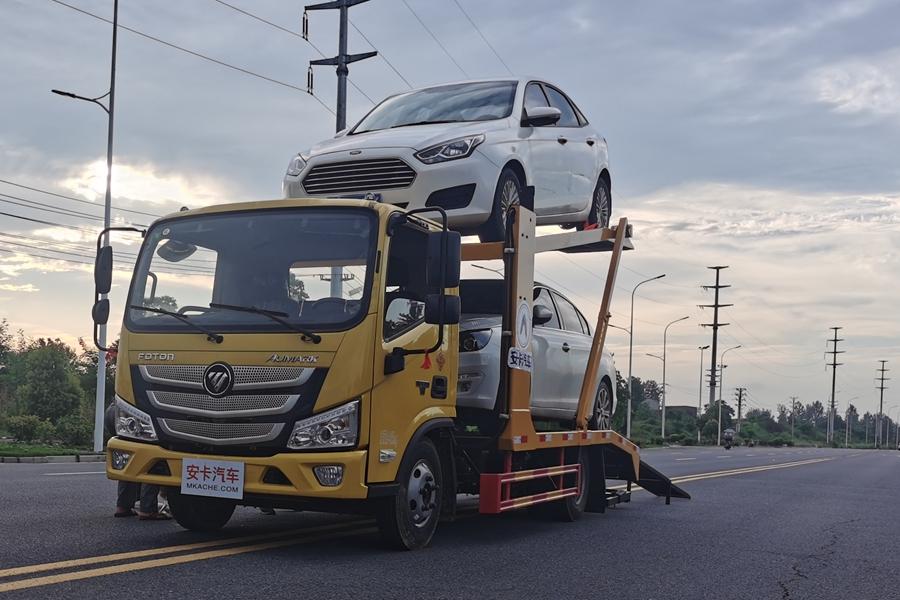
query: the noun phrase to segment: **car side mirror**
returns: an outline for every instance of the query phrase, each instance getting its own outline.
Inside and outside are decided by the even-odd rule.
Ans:
[[[429,287],[438,288],[442,293],[444,288],[453,288],[458,287],[460,279],[461,251],[461,239],[460,232],[448,231],[429,232],[427,243],[426,278],[426,282]],[[440,280],[443,275],[443,282]]]
[[[534,127],[547,126],[555,125],[561,118],[562,114],[560,110],[554,107],[534,107],[530,109],[526,109],[524,118],[522,120],[522,125]]]
[[[461,314],[460,296],[443,295],[443,308],[441,304],[442,294],[430,294],[426,296],[425,304],[424,319],[427,324],[448,325],[454,325],[459,323]]]
[[[535,305],[533,308],[533,324],[537,326],[544,325],[553,319],[553,313],[549,308],[543,305]]]
[[[95,289],[97,295],[107,294],[111,290],[113,265],[113,250],[111,246],[104,246],[99,249],[95,263],[94,273]]]
[[[92,308],[92,318],[95,325],[104,325],[108,322],[110,311],[110,304],[109,300],[104,298],[96,301]]]

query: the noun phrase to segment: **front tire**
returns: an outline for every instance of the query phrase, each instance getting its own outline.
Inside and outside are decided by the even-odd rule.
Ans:
[[[495,191],[492,211],[488,219],[481,228],[479,235],[481,242],[489,242],[504,241],[506,232],[506,216],[509,209],[520,204],[525,191],[524,184],[516,172],[511,167],[505,167],[501,172]]]
[[[191,531],[206,532],[213,532],[222,528],[230,519],[235,509],[236,504],[229,500],[186,495],[174,490],[170,490],[168,497],[169,506],[173,517],[179,525]]]
[[[385,499],[378,513],[378,524],[382,537],[389,546],[402,550],[415,550],[427,546],[434,534],[441,514],[442,500],[441,487],[443,483],[440,459],[436,448],[430,440],[424,439],[409,449],[397,478],[401,486],[396,496]]]
[[[595,225],[600,228],[604,228],[609,227],[611,216],[612,203],[610,185],[603,176],[598,181],[593,194],[591,208],[586,222],[576,225],[577,230],[583,230],[588,226]]]
[[[590,428],[596,430],[608,430],[612,428],[612,391],[611,386],[608,380],[604,378],[600,382],[595,400],[593,413],[589,423]]]

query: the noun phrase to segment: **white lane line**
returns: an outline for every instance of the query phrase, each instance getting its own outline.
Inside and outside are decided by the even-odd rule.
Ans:
[[[733,455],[719,455],[715,457],[718,458],[729,458]]]
[[[674,459],[677,461],[683,461],[696,460],[696,457],[691,457],[693,458],[680,458]]]
[[[105,471],[89,471],[85,472],[65,472],[45,473],[42,475],[47,476],[63,476],[80,475],[84,475],[105,474]]]

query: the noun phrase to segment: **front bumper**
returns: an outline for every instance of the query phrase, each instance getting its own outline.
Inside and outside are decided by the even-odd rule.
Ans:
[[[212,460],[239,461],[245,464],[244,495],[273,495],[320,499],[364,499],[368,497],[368,490],[365,481],[367,450],[352,450],[338,452],[284,453],[266,457],[251,457],[208,455],[192,455]],[[190,454],[171,451],[156,445],[130,441],[115,437],[108,442],[106,462],[106,472],[109,479],[181,488],[182,457]],[[342,465],[345,470],[340,486],[326,487],[319,484],[312,469],[319,465]],[[111,453],[113,449],[128,451],[133,454],[123,470],[115,470],[111,464]],[[276,467],[290,480],[287,484],[264,483],[263,478],[268,467]],[[171,475],[160,475],[149,473],[159,461],[166,461]]]
[[[449,210],[450,226],[456,228],[468,228],[480,226],[488,219],[493,207],[495,190],[501,169],[476,148],[472,155],[466,158],[428,165],[415,158],[413,148],[387,148],[365,149],[363,154],[352,156],[346,151],[330,153],[312,157],[298,176],[286,176],[282,184],[285,198],[321,197],[304,191],[302,181],[312,168],[318,165],[355,160],[366,160],[386,158],[399,158],[416,171],[416,177],[412,184],[404,188],[383,190],[376,188],[365,191],[381,195],[383,202],[413,209],[425,207],[429,196],[434,192],[463,185],[474,184],[475,188],[471,201],[466,206]],[[366,192],[353,192],[358,197]]]

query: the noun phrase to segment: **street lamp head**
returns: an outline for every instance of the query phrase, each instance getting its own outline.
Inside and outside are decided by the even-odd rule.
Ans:
[[[699,348],[697,349],[704,350],[709,349],[710,345],[708,343],[707,345],[697,347]]]
[[[51,89],[51,92],[55,94],[67,97],[76,98],[77,96],[73,93],[60,90],[56,89]]]
[[[665,272],[664,274],[661,274],[653,278],[653,280],[660,279],[666,277],[666,276]]]

